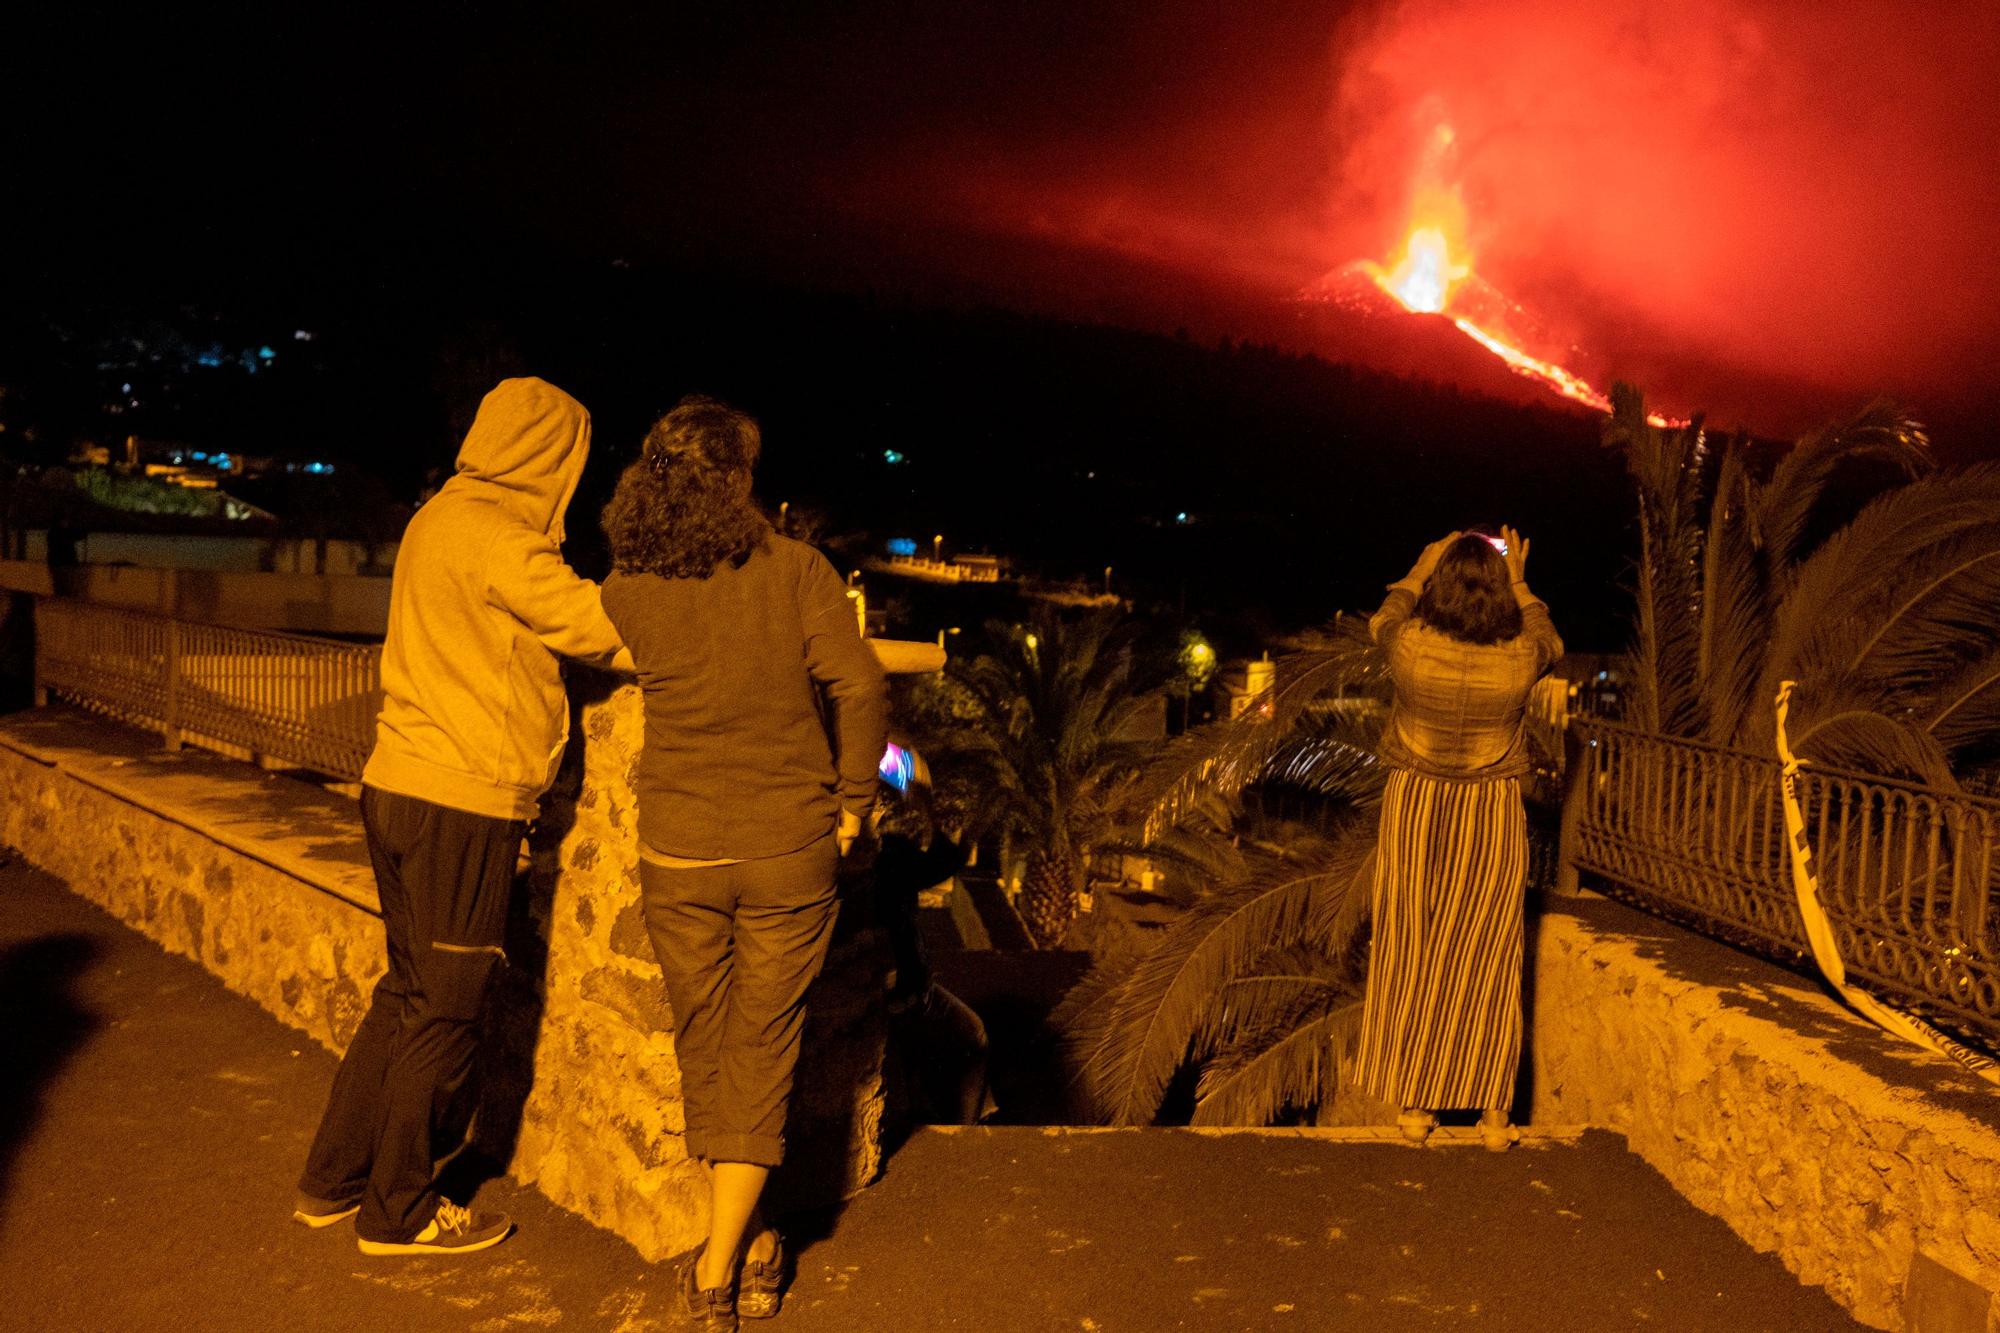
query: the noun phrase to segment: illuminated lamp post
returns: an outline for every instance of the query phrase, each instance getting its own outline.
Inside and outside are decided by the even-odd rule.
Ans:
[[[942,564],[941,545],[943,539],[941,533],[933,536],[934,556],[933,554],[934,563]]]

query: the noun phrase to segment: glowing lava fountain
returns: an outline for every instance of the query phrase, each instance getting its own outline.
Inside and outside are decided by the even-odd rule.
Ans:
[[[1477,323],[1455,298],[1462,290],[1477,290],[1484,296],[1478,306],[1502,313],[1515,307],[1474,275],[1470,264],[1456,256],[1444,228],[1432,225],[1417,225],[1406,237],[1401,255],[1389,269],[1365,259],[1347,267],[1349,271],[1359,271],[1396,302],[1413,313],[1440,315],[1500,360],[1515,373],[1539,383],[1569,399],[1607,413],[1612,409],[1609,398],[1582,378],[1550,360],[1534,356],[1491,327],[1491,316]],[[1652,425],[1673,427],[1687,425],[1685,421],[1649,413]]]

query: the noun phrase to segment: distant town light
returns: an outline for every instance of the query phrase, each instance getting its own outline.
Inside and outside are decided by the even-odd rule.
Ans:
[[[189,455],[195,462],[207,462],[209,458],[207,451],[196,450]]]
[[[275,353],[273,349],[267,345],[260,345],[257,352],[257,356],[262,360],[267,361],[274,359]]]
[[[906,460],[906,455],[901,451],[891,448],[883,449],[883,458],[885,463],[893,466],[903,464]]]
[[[1175,517],[1176,523],[1186,525],[1190,520],[1190,514],[1186,511],[1178,511]]]
[[[303,342],[310,342],[314,340],[316,336],[314,332],[306,329],[295,329],[292,336],[294,341]]]
[[[886,546],[889,555],[909,557],[915,556],[917,549],[917,544],[914,539],[906,537],[896,537],[888,539]]]

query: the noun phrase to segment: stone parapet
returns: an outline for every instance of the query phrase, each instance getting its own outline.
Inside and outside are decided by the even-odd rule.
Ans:
[[[1888,1329],[2000,1327],[2000,1091],[1943,1059],[1894,1040],[1844,1009],[1807,980],[1602,898],[1564,899],[1542,912],[1533,947],[1527,1103],[1532,1121],[1608,1125],[1685,1196],[1760,1250],[1775,1253],[1802,1281],[1823,1287],[1865,1323]],[[1937,1310],[1985,1310],[1981,1323],[1940,1322]]]
[[[520,1106],[513,1171],[557,1202],[626,1237],[650,1259],[698,1244],[706,1229],[706,1194],[699,1167],[682,1149],[684,1122],[671,1014],[641,912],[633,783],[644,731],[638,687],[607,677],[578,675],[577,740],[531,840],[531,867],[508,947],[515,964],[500,1009],[501,1043],[534,1033],[534,1048],[499,1063],[508,1070],[533,1072],[531,1088],[495,1088],[504,1104]],[[788,1164],[773,1183],[792,1203],[831,1201],[862,1187],[879,1171],[884,1028],[879,947],[872,936],[856,928],[857,913],[846,912],[829,963],[808,997],[809,1018],[788,1131]]]

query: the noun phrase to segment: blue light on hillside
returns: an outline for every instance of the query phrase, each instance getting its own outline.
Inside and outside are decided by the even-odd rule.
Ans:
[[[263,345],[258,348],[257,353],[258,358],[267,362],[275,358],[275,352],[269,345]]]
[[[326,475],[331,474],[336,470],[333,464],[315,460],[307,463],[304,468],[306,472],[316,475]]]
[[[883,450],[883,461],[892,466],[904,463],[907,456],[901,451],[892,448]]]
[[[1186,511],[1178,511],[1175,517],[1176,523],[1184,525],[1190,522],[1190,514]]]
[[[887,549],[890,554],[896,556],[915,556],[917,549],[916,540],[906,537],[890,538],[887,543]]]
[[[195,462],[206,462],[210,459],[207,451],[196,450],[189,455]]]

